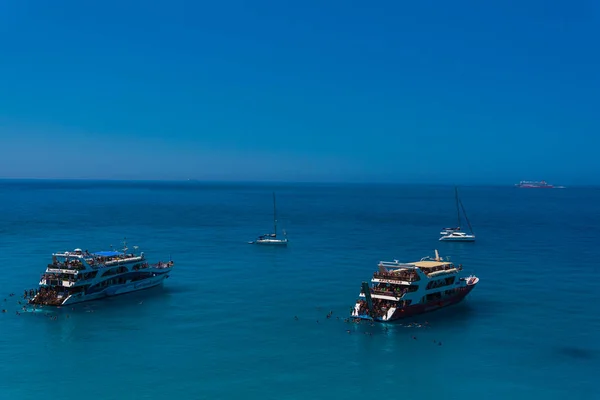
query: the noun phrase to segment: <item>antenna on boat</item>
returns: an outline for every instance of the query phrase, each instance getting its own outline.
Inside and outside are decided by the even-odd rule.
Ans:
[[[440,261],[440,257],[437,248],[435,251],[435,259],[436,261]]]
[[[123,253],[126,253],[127,249],[128,251],[126,238],[124,238],[123,242],[122,242],[124,247],[123,248]]]

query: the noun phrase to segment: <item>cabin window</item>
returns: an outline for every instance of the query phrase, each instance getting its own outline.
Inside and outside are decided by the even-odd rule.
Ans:
[[[87,273],[86,273],[82,275],[81,280],[85,280],[95,278],[98,272],[99,271],[95,271]]]
[[[145,273],[141,273],[130,280],[133,281],[131,282],[146,279],[152,276],[152,274],[147,272],[143,272]]]
[[[123,273],[128,271],[127,267],[121,266],[122,267],[114,268],[110,269],[106,271],[101,275],[102,277],[107,276]]]

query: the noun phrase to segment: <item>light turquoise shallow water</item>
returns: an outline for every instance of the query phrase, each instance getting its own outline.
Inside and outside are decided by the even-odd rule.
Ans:
[[[595,379],[600,367],[600,317],[596,288],[600,273],[595,253],[600,236],[600,190],[592,188],[553,190],[471,187],[461,188],[462,198],[479,240],[475,243],[438,243],[439,229],[454,224],[453,187],[284,185],[279,186],[135,183],[0,182],[0,187],[0,262],[5,271],[0,276],[7,313],[0,315],[0,398],[13,399],[169,399],[173,398],[350,399],[372,397],[491,399],[521,398],[580,399],[600,398]],[[79,247],[97,251],[119,244],[124,235],[152,260],[166,259],[171,253],[177,267],[163,287],[58,311],[55,320],[41,313],[16,315],[17,299],[7,296],[34,287],[52,252]],[[480,277],[480,283],[463,304],[418,318],[429,322],[430,328],[414,328],[401,324],[369,326],[343,323],[363,281],[369,279],[379,260],[413,261],[438,250]],[[288,248],[264,248],[245,243],[271,228],[271,191],[276,189],[281,223],[292,241]]]

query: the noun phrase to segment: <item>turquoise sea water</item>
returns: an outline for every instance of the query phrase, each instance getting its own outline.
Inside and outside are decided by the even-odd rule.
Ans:
[[[600,369],[600,316],[597,290],[600,268],[596,252],[600,238],[600,189],[527,190],[510,187],[461,187],[461,196],[478,239],[476,243],[438,243],[440,228],[455,225],[454,191],[451,186],[254,185],[175,183],[0,181],[0,262],[4,270],[0,277],[0,301],[8,312],[0,315],[0,399],[170,399],[174,398],[327,399],[401,398],[406,399],[526,399],[600,399],[595,380]],[[165,260],[171,255],[177,266],[163,287],[55,311],[50,317],[42,313],[16,313],[22,291],[36,286],[52,252],[80,247],[92,251],[119,246],[125,236],[130,247],[137,244],[150,260]],[[415,261],[436,249],[482,279],[463,304],[417,318],[417,322],[429,322],[429,328],[408,327],[404,324],[349,324],[344,322],[364,280],[369,280],[379,260]],[[272,228],[272,190],[277,192],[279,219],[291,242],[287,248],[261,247],[245,243]]]

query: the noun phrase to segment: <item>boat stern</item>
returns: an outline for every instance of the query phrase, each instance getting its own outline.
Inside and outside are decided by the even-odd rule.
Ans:
[[[351,310],[351,316],[352,318],[356,318],[367,319],[372,320],[372,319],[369,315],[368,310],[368,306],[365,300],[359,299]]]
[[[60,292],[53,288],[41,288],[36,295],[28,300],[28,303],[35,306],[63,306],[72,295],[68,292]]]

